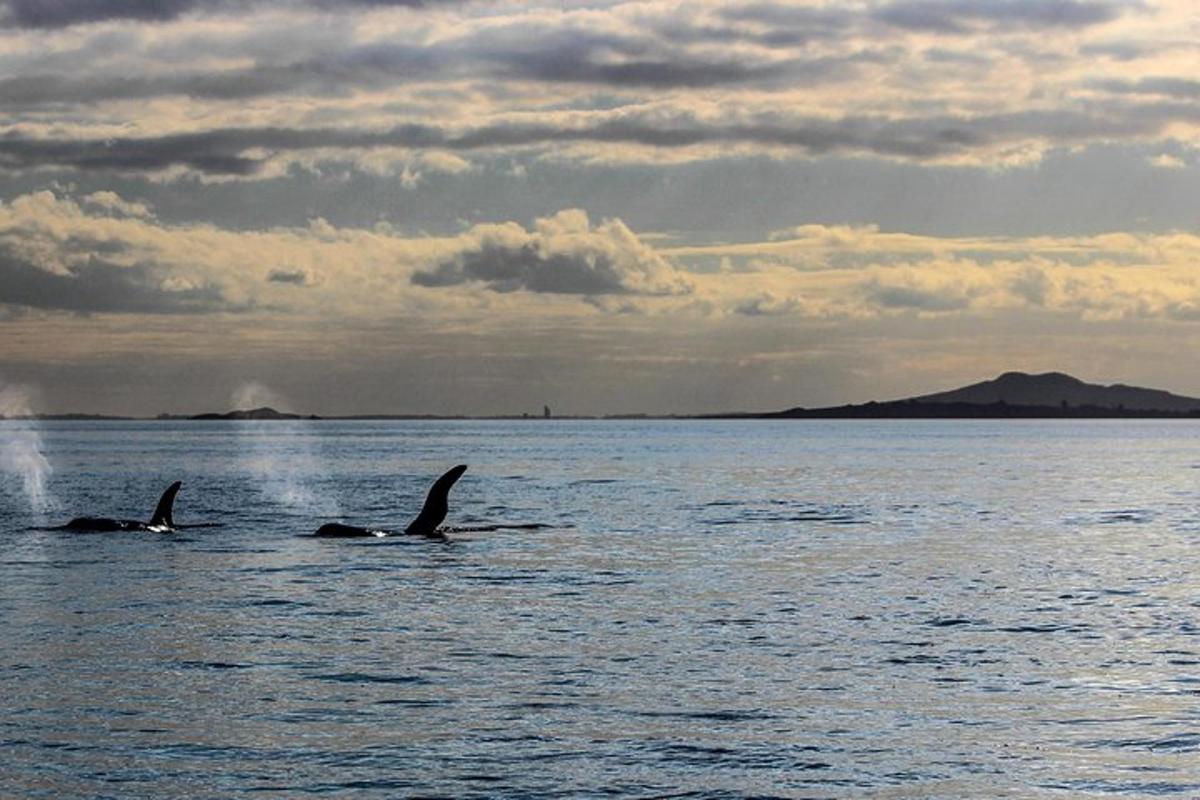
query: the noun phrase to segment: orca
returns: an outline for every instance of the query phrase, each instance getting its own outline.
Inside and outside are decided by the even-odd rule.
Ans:
[[[448,513],[448,495],[450,490],[467,469],[467,465],[457,465],[437,479],[427,494],[424,505],[416,518],[401,532],[394,532],[386,530],[353,526],[340,523],[328,523],[320,527],[312,536],[326,538],[340,538],[383,537],[403,535],[424,537],[434,539],[446,539],[445,533],[438,529]]]
[[[171,532],[177,530],[173,517],[173,506],[176,495],[181,487],[181,481],[176,481],[167,488],[161,497],[149,522],[95,517],[80,517],[71,520],[64,525],[51,529],[90,532],[145,531],[160,533]]]

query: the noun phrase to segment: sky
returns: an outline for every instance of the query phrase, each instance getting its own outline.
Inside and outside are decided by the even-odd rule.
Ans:
[[[1200,9],[1193,0],[959,0],[512,2],[489,0],[0,0],[0,388],[28,392],[37,411],[146,415],[224,410],[254,387],[292,410],[320,414],[522,414],[696,413],[828,405],[934,392],[1013,370],[1068,372],[1089,381],[1134,383],[1200,396]]]

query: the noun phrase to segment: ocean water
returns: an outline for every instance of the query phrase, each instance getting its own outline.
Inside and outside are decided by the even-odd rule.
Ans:
[[[536,421],[521,422],[41,423],[49,508],[35,513],[12,458],[0,486],[0,798],[444,797],[987,798],[1199,796],[1200,763],[1200,423],[1185,421]],[[325,520],[403,528],[436,475],[458,462],[471,467],[452,493],[448,524],[462,528],[539,523],[549,527],[458,533],[447,543],[403,539],[332,541],[305,537]],[[84,513],[147,519],[163,487],[182,479],[175,520],[223,524],[175,533],[82,534],[37,529]],[[0,423],[0,447],[21,423]]]

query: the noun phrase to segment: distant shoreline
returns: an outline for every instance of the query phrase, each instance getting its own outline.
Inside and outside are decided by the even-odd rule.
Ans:
[[[289,422],[300,421],[519,421],[543,423],[557,421],[694,421],[717,420],[821,420],[1040,419],[1200,419],[1200,411],[1170,411],[1108,408],[1092,406],[1066,407],[1013,405],[1003,403],[984,405],[961,403],[922,403],[900,401],[893,403],[872,403],[812,409],[799,408],[773,412],[729,412],[683,415],[620,414],[616,415],[567,415],[551,417],[512,415],[449,415],[417,414],[343,415],[327,416],[282,414],[276,417],[242,417],[213,413],[193,415],[160,415],[153,417],[119,416],[74,413],[0,417],[0,420],[65,421],[205,422],[224,421]]]
[[[1009,371],[993,379],[954,390],[896,400],[815,408],[796,407],[779,411],[753,412],[721,412],[701,414],[664,414],[552,415],[548,404],[540,414],[447,415],[429,414],[367,414],[326,416],[302,415],[266,407],[186,415],[164,413],[151,418],[78,413],[31,415],[13,418],[48,420],[205,421],[287,421],[310,420],[351,421],[451,421],[652,420],[913,419],[1200,419],[1200,399],[1122,384],[1106,386],[1086,383],[1067,374],[1054,372],[1035,375]]]

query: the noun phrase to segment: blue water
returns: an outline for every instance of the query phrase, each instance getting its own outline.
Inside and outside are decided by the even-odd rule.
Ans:
[[[406,797],[1133,797],[1200,796],[1200,424],[1186,421],[531,422],[45,423],[40,428],[56,510],[34,515],[14,474],[0,476],[0,798]],[[448,543],[399,539],[327,541],[304,537],[327,520],[403,528],[435,476],[460,461],[471,467],[452,493],[449,526],[543,523],[547,529],[459,533]],[[223,527],[175,533],[76,534],[32,529],[87,513],[147,519],[162,488],[177,478],[184,484],[174,511],[178,523],[218,521]]]

